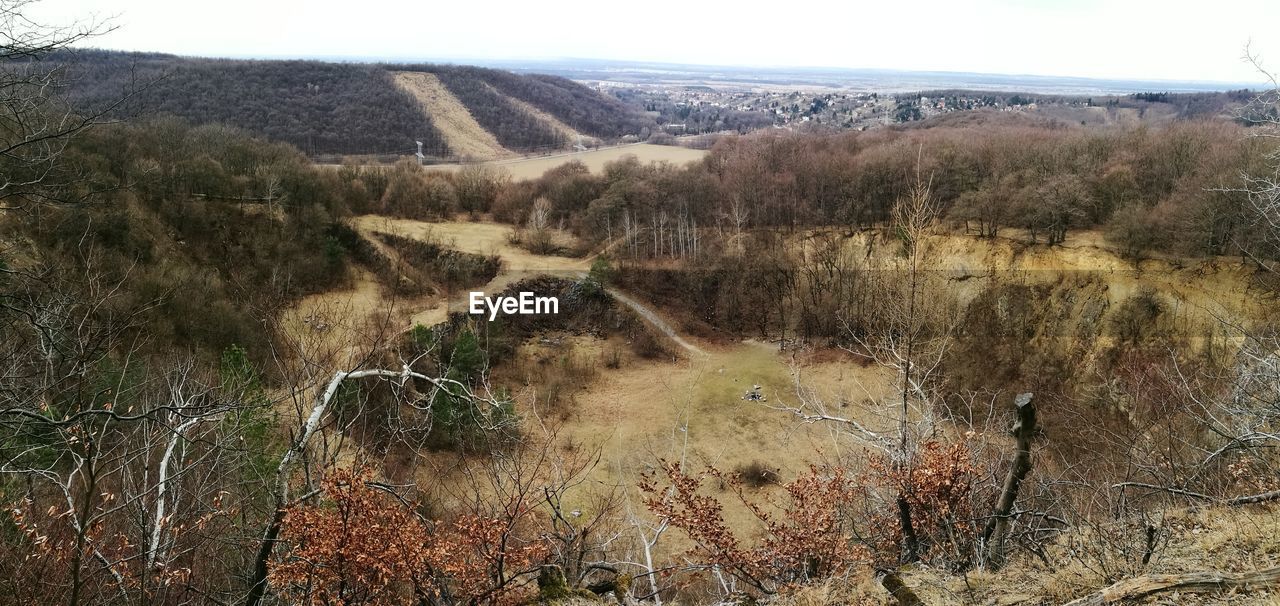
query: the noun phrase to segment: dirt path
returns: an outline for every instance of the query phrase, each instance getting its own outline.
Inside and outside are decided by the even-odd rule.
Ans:
[[[417,99],[443,137],[454,154],[484,160],[510,157],[514,154],[502,146],[495,137],[478,123],[460,100],[449,91],[434,74],[423,72],[396,72],[394,77],[397,84]]]
[[[607,292],[616,300],[630,308],[642,317],[651,325],[662,333],[673,342],[691,354],[706,355],[704,351],[681,337],[670,324],[653,311],[615,288],[606,288]]]

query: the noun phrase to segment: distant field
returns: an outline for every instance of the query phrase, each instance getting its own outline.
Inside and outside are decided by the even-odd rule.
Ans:
[[[641,143],[590,151],[559,154],[541,157],[498,160],[484,163],[493,166],[502,167],[516,179],[535,178],[541,176],[545,171],[575,160],[583,162],[591,171],[596,172],[602,170],[605,164],[633,154],[642,162],[663,161],[679,164],[701,160],[706,154],[706,150],[697,150],[680,147]],[[457,164],[442,164],[429,167],[436,170],[457,170],[463,165]]]

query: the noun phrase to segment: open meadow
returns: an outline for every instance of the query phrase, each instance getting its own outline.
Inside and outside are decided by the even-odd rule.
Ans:
[[[530,179],[539,177],[548,170],[572,161],[582,162],[593,172],[599,173],[607,163],[616,161],[626,156],[635,156],[641,163],[656,162],[669,162],[677,165],[700,160],[706,156],[706,151],[675,146],[657,145],[645,143],[636,143],[592,150],[557,153],[541,156],[494,160],[483,164],[503,169],[516,179]],[[429,166],[429,170],[442,170],[455,171],[461,168],[462,164],[438,164]]]

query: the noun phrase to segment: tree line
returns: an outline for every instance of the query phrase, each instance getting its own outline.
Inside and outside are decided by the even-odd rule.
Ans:
[[[1098,130],[1051,125],[1004,124],[956,125],[833,134],[761,134],[721,139],[702,162],[681,166],[618,161],[597,175],[571,163],[530,182],[513,184],[495,198],[495,217],[522,224],[537,197],[550,203],[553,222],[562,222],[589,240],[628,238],[628,251],[645,256],[666,256],[674,250],[671,231],[684,222],[733,236],[747,229],[839,226],[854,231],[884,224],[917,170],[930,179],[941,219],[955,229],[987,238],[1018,234],[1034,242],[1060,244],[1069,230],[1098,229],[1131,256],[1166,253],[1187,256],[1277,254],[1269,245],[1239,177],[1266,168],[1261,139],[1248,137],[1248,128],[1224,121],[1183,121],[1162,127]]]

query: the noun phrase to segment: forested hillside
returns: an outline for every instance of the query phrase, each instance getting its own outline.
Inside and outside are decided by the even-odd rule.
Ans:
[[[535,74],[528,76],[522,76],[498,70],[488,70],[486,80],[503,92],[547,111],[575,129],[602,137],[617,137],[629,134],[636,134],[654,125],[653,120],[613,97],[601,95],[581,85],[560,76]]]
[[[559,119],[585,134],[608,139],[644,131],[653,122],[624,104],[563,78],[518,75],[498,70],[456,66],[401,66],[300,61],[202,59],[152,53],[132,53],[86,50],[43,57],[47,64],[66,64],[65,91],[67,99],[80,108],[105,107],[125,99],[111,114],[119,117],[173,115],[194,124],[226,124],[297,146],[306,154],[410,154],[416,151],[415,141],[422,141],[428,157],[449,158],[453,153],[420,103],[394,83],[390,70],[408,69],[435,72],[480,124],[511,150],[522,151],[561,147],[568,143],[555,128],[513,104],[506,96],[522,100]]]
[[[478,122],[497,135],[505,146],[518,149],[558,144],[559,135],[553,130],[506,100],[503,95],[525,102],[549,114],[582,133],[606,139],[647,132],[654,124],[652,119],[624,103],[561,77],[545,75],[520,75],[501,70],[466,66],[414,65],[403,68],[410,71],[424,71],[434,73],[466,106]]]
[[[56,58],[67,62],[68,96],[78,106],[99,106],[133,94],[116,114],[137,116],[172,115],[195,124],[225,124],[295,145],[307,154],[335,154],[410,153],[415,150],[415,140],[423,141],[426,153],[443,157],[449,151],[436,129],[411,96],[396,88],[385,70],[367,65],[305,61],[248,61],[182,58],[169,55],[82,51]]]
[[[514,150],[530,150],[563,147],[567,141],[552,127],[512,103],[481,78],[476,77],[477,73],[489,71],[476,68],[439,68],[434,71],[441,81],[462,103],[473,117],[484,129],[493,134],[504,147]]]

